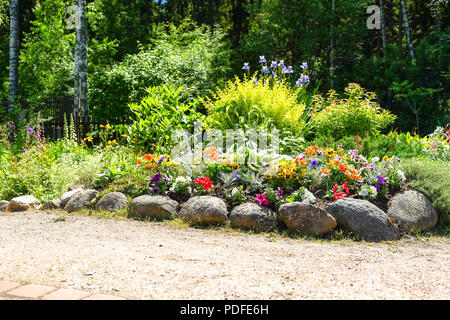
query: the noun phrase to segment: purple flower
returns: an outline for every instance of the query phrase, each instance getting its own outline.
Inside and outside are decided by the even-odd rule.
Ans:
[[[34,135],[36,138],[40,138],[40,136],[41,136],[39,132],[38,132]]]
[[[14,120],[10,120],[8,123],[8,124],[13,131],[15,129],[15,125],[13,121]]]
[[[264,73],[270,73],[270,71],[267,66],[263,66],[262,70],[260,70]]]
[[[277,61],[271,61],[271,63],[270,67],[273,68],[277,68],[278,66]]]
[[[308,75],[304,75],[302,74],[300,78],[297,80],[296,85],[297,87],[305,85],[310,83],[310,80]]]
[[[382,185],[387,184],[387,181],[381,176],[377,176],[378,180]]]
[[[276,74],[276,73],[272,71],[271,73],[271,77],[274,78],[275,78]]]
[[[259,83],[257,78],[254,78],[253,84],[255,84],[255,85]]]
[[[237,172],[237,171],[238,170],[234,171],[234,178],[235,180],[239,180],[240,178],[240,177]]]
[[[29,133],[31,133],[35,130],[28,125],[26,127],[26,128]]]
[[[18,120],[22,120],[24,118],[21,112],[18,116]]]
[[[288,66],[287,71],[287,73],[293,73],[294,71],[292,66]]]
[[[158,165],[160,165],[165,159],[164,155],[163,157],[160,158],[158,162]]]
[[[284,60],[280,60],[280,61],[278,66],[284,68],[285,68]]]
[[[151,180],[149,184],[149,186],[151,186],[156,183],[159,182],[162,177],[162,174],[161,173],[157,173]]]
[[[277,200],[280,200],[283,193],[283,191],[279,186],[277,189]]]
[[[379,194],[380,190],[381,192],[381,186],[377,184],[374,186]]]
[[[152,190],[152,192],[157,193],[159,192],[159,188],[158,187],[154,187]]]
[[[303,70],[307,70],[308,68],[308,66],[306,62],[304,62],[304,64],[303,62],[301,66],[300,66]]]
[[[267,62],[267,61],[264,56],[259,56],[260,60],[259,59],[259,63],[263,63]]]
[[[311,169],[312,167],[316,167],[318,164],[318,163],[317,159],[313,159],[310,164]]]
[[[242,69],[245,70],[249,70],[250,68],[249,63],[247,62],[245,63],[244,64],[244,65]]]

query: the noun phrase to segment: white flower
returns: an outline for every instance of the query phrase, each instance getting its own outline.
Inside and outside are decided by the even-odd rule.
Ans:
[[[232,189],[231,194],[232,196],[236,195],[239,191],[236,187]]]
[[[405,182],[406,180],[406,178],[404,172],[400,170],[397,171],[397,172],[400,177],[402,182]]]

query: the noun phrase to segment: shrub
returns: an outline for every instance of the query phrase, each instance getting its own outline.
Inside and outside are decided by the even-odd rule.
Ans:
[[[374,134],[390,125],[397,118],[388,111],[382,109],[377,103],[373,101],[376,97],[374,93],[367,92],[359,85],[351,82],[345,90],[345,98],[339,99],[336,95],[336,91],[330,91],[328,97],[316,96],[316,100],[314,105],[310,123],[312,127],[318,135],[330,135],[337,139],[347,136],[353,136],[357,135],[363,137]]]
[[[180,100],[184,102],[191,102],[198,96],[208,95],[209,90],[223,84],[230,70],[229,53],[226,42],[222,41],[224,36],[220,29],[215,29],[213,33],[206,27],[195,27],[188,23],[177,28],[168,25],[169,32],[165,33],[164,29],[159,30],[157,39],[153,41],[153,46],[142,47],[137,54],[127,56],[121,63],[99,70],[90,77],[90,99],[89,104],[92,108],[92,114],[94,121],[117,123],[121,122],[130,115],[127,105],[131,103],[136,103],[145,96],[147,88],[151,86],[172,85],[183,88],[179,96]]]
[[[207,120],[213,127],[221,129],[234,129],[236,124],[247,123],[247,124],[268,126],[269,123],[273,124],[279,130],[285,129],[295,132],[301,131],[304,125],[302,118],[305,109],[305,105],[297,102],[297,94],[284,82],[269,84],[262,81],[254,84],[254,80],[245,78],[241,81],[237,76],[234,81],[229,81],[227,85],[223,90],[219,89],[211,99],[205,99],[205,103],[209,115]]]
[[[433,207],[437,210],[440,215],[440,225],[448,234],[450,223],[449,215],[450,211],[450,165],[448,161],[434,161],[426,159],[408,159],[400,163],[401,170],[402,170],[409,181],[409,186],[414,189],[425,194],[425,195],[432,203]]]
[[[171,151],[173,146],[172,137],[172,132],[177,129],[192,130],[195,120],[202,119],[202,115],[196,111],[196,103],[180,104],[180,98],[182,87],[166,86],[164,85],[160,87],[150,87],[147,91],[148,95],[141,100],[140,104],[130,104],[130,109],[133,113],[132,122],[128,127],[128,132],[129,138],[137,150],[142,150],[162,152]]]

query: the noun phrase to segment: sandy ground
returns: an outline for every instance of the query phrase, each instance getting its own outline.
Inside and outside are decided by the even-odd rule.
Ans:
[[[0,279],[80,289],[96,292],[114,294],[133,299],[450,299],[450,239],[444,237],[426,241],[418,239],[405,239],[391,243],[370,244],[344,241],[332,242],[321,242],[267,237],[262,235],[178,227],[165,223],[154,223],[129,220],[103,219],[79,216],[67,216],[65,221],[54,222],[58,214],[37,212],[0,214]]]

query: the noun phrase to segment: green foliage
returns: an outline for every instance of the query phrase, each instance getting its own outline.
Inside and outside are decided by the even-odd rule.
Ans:
[[[408,186],[423,193],[431,201],[433,206],[440,213],[440,225],[444,228],[448,228],[450,225],[450,220],[449,216],[450,212],[450,163],[447,161],[435,161],[424,159],[409,159],[400,163],[401,170],[405,173],[406,178],[410,181]]]
[[[145,96],[147,88],[152,86],[171,85],[183,88],[179,95],[180,102],[192,102],[196,97],[207,95],[210,89],[224,82],[229,72],[229,50],[227,44],[223,39],[224,35],[218,27],[212,32],[206,27],[196,27],[190,23],[185,23],[176,28],[172,25],[167,25],[168,33],[160,28],[152,45],[141,47],[138,53],[128,56],[121,62],[102,69],[98,69],[90,78],[90,94],[89,103],[94,121],[106,121],[112,123],[122,122],[129,114],[127,107],[128,103],[136,103]]]
[[[243,186],[239,186],[241,187],[235,187],[231,190],[229,194],[226,195],[226,198],[230,201],[233,206],[237,206],[243,203],[247,200],[247,198],[243,189]]]
[[[236,124],[246,123],[256,125],[262,125],[268,127],[267,122],[272,123],[275,128],[282,129],[288,129],[292,131],[300,131],[305,124],[300,120],[305,110],[305,105],[297,102],[296,92],[292,90],[283,82],[271,85],[267,83],[260,82],[255,85],[252,79],[248,79],[240,80],[237,76],[234,81],[229,81],[225,89],[218,89],[211,99],[206,99],[205,103],[209,113],[208,120],[213,127],[221,129],[234,129]]]
[[[396,116],[387,111],[382,109],[377,103],[373,101],[375,98],[375,93],[367,92],[359,85],[351,82],[345,90],[345,97],[341,99],[337,97],[335,91],[331,91],[327,97],[318,96],[311,117],[311,127],[320,135],[330,135],[337,139],[347,136],[353,136],[357,135],[364,137],[368,135],[372,135],[388,126],[395,120]]]
[[[130,109],[133,113],[132,122],[128,127],[128,134],[136,150],[149,150],[159,152],[171,152],[173,145],[172,136],[172,132],[177,129],[188,130],[192,132],[195,120],[201,120],[202,116],[196,110],[196,104],[192,102],[185,104],[180,103],[180,98],[182,87],[177,88],[173,86],[162,85],[161,87],[150,87],[147,91],[148,95],[141,100],[140,104],[130,104]]]

